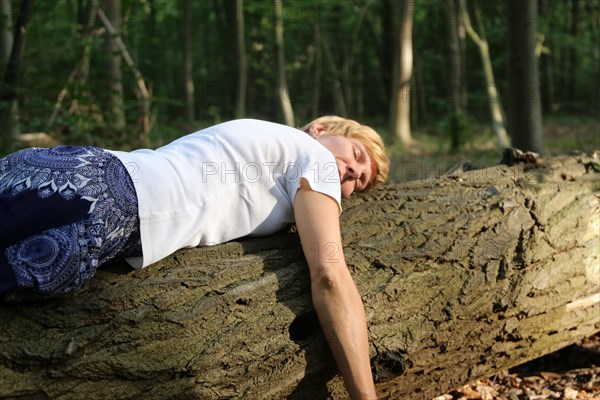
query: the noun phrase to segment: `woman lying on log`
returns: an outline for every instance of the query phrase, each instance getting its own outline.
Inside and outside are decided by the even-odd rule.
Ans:
[[[376,398],[369,362],[368,339],[363,304],[344,261],[339,224],[341,198],[370,188],[386,180],[389,166],[382,140],[372,128],[338,117],[329,116],[317,119],[300,130],[264,121],[238,120],[217,125],[183,137],[157,150],[110,151],[94,147],[61,146],[48,149],[37,148],[25,149],[0,159],[0,296],[7,302],[45,298],[77,290],[90,280],[99,266],[119,254],[125,255],[134,267],[143,268],[185,247],[214,245],[249,235],[270,235],[295,221],[310,271],[313,304],[352,399]]]

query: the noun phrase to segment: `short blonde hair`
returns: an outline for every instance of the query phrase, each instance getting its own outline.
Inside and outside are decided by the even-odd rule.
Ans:
[[[324,135],[336,135],[359,140],[366,148],[371,158],[375,162],[377,169],[377,174],[372,180],[368,187],[370,189],[378,184],[387,182],[389,171],[389,158],[386,152],[383,141],[377,132],[369,126],[361,124],[355,121],[337,116],[323,116],[314,120],[300,129],[306,132],[315,124],[320,124],[325,128]]]

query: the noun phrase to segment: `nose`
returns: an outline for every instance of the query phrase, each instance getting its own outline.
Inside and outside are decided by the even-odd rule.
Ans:
[[[348,180],[352,180],[350,181],[356,180],[360,178],[360,175],[359,168],[356,168],[358,167],[352,165],[348,165],[347,168],[346,173]]]

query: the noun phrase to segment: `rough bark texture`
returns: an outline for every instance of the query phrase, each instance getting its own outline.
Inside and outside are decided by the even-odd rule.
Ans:
[[[412,143],[412,136],[410,122],[410,100],[413,95],[410,87],[413,74],[413,44],[412,40],[414,13],[414,0],[404,0],[392,6],[394,11],[395,21],[395,26],[397,37],[395,41],[392,93],[391,98],[390,123],[390,129],[401,142],[404,147],[410,147]]]
[[[372,360],[380,398],[427,399],[476,378],[548,353],[600,329],[600,273],[599,269],[600,183],[596,160],[582,155],[472,171],[461,168],[444,177],[389,186],[347,201],[342,219],[346,258],[365,303],[369,327]],[[307,399],[344,398],[345,392],[319,328],[311,304],[308,275],[296,234],[292,230],[266,238],[244,240],[214,247],[183,250],[146,269],[132,272],[117,262],[103,269],[82,292],[40,304],[0,307],[0,398],[177,399]]]
[[[538,0],[523,0],[507,3],[508,37],[509,61],[508,65],[509,73],[509,129],[513,146],[529,151],[543,152],[543,144],[542,114],[538,58],[535,50],[538,39],[537,23],[538,19]]]

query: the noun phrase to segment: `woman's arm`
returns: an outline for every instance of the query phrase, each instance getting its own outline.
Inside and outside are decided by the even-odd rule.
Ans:
[[[305,256],[310,269],[312,298],[322,329],[332,351],[342,375],[351,399],[376,399],[376,394],[370,368],[367,327],[363,303],[346,265],[342,249],[339,221],[339,209],[335,200],[323,194],[311,190],[307,182],[303,180],[294,201],[295,217]]]

